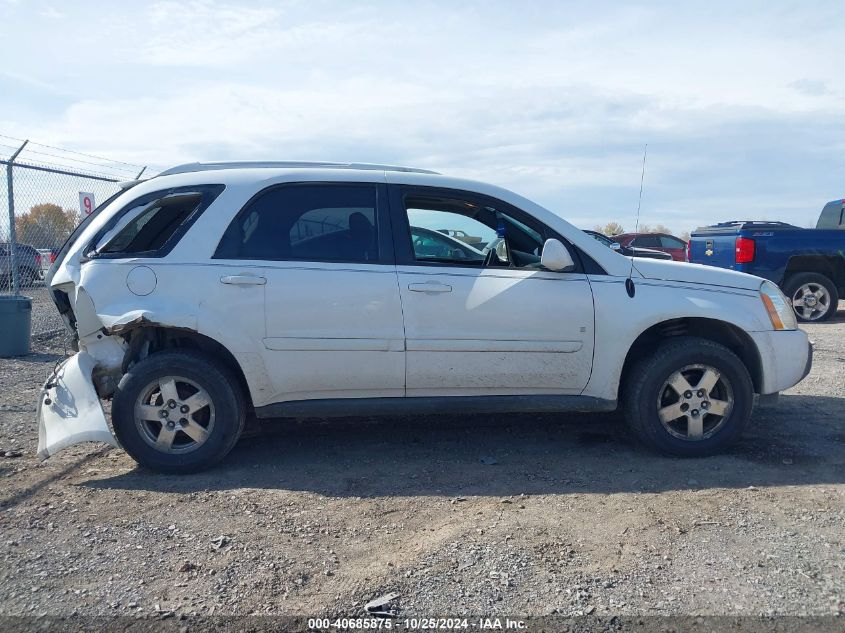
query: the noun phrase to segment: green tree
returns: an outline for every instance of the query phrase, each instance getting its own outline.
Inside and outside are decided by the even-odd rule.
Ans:
[[[36,204],[27,212],[15,218],[16,237],[18,242],[31,245],[36,248],[54,248],[60,246],[68,237],[79,221],[78,212],[71,210],[64,210],[58,205],[51,203]]]

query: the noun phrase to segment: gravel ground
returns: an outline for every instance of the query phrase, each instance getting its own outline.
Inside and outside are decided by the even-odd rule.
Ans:
[[[616,416],[499,416],[384,419],[305,424],[273,423],[246,440],[218,468],[194,476],[164,476],[142,471],[120,450],[91,445],[70,448],[40,465],[35,458],[34,401],[47,371],[64,352],[58,338],[36,342],[30,357],[0,360],[0,381],[5,388],[0,408],[0,615],[32,614],[81,615],[361,614],[366,601],[392,591],[391,609],[402,615],[589,614],[593,615],[774,614],[845,615],[845,384],[845,312],[831,323],[806,327],[816,342],[815,366],[809,378],[783,395],[776,409],[757,409],[747,434],[727,455],[689,461],[655,456],[633,442]]]

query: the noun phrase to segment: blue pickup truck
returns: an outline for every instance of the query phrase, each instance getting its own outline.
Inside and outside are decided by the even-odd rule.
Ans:
[[[840,295],[845,297],[845,200],[836,200],[825,205],[814,229],[807,229],[780,222],[756,221],[731,221],[700,228],[693,232],[689,241],[687,259],[691,262],[727,268],[760,276],[778,284],[792,303],[797,318],[801,321],[817,322],[827,320],[836,312]]]

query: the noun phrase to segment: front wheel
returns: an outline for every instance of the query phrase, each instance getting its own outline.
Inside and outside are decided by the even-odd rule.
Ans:
[[[684,337],[661,345],[653,355],[641,361],[628,373],[629,379],[624,386],[623,403],[627,421],[640,440],[647,445],[664,453],[681,456],[702,456],[718,452],[739,435],[750,417],[753,404],[753,384],[745,366],[733,352],[721,345],[706,339]]]
[[[185,473],[209,467],[223,458],[234,446],[242,430],[245,419],[245,406],[238,382],[230,370],[211,356],[188,350],[173,350],[156,353],[137,363],[122,378],[115,393],[112,406],[112,421],[115,434],[122,447],[141,465],[160,472]]]

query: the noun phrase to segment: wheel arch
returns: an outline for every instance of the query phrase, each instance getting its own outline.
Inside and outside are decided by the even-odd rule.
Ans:
[[[124,360],[123,372],[127,370],[130,363],[164,350],[185,349],[197,350],[216,358],[232,372],[236,378],[249,413],[254,411],[250,388],[244,370],[234,355],[224,345],[210,337],[192,330],[154,325],[133,328],[125,335],[130,345]]]
[[[832,281],[841,294],[845,287],[845,257],[830,255],[796,255],[789,258],[780,286],[784,287],[792,276],[802,273],[814,273],[823,275]]]
[[[681,336],[693,336],[709,340],[723,345],[737,355],[745,366],[751,378],[755,393],[760,393],[763,385],[763,369],[761,356],[756,344],[750,336],[736,325],[721,320],[699,317],[687,317],[667,320],[650,326],[637,337],[627,352],[620,377],[619,394],[637,360],[655,348],[665,340]]]

